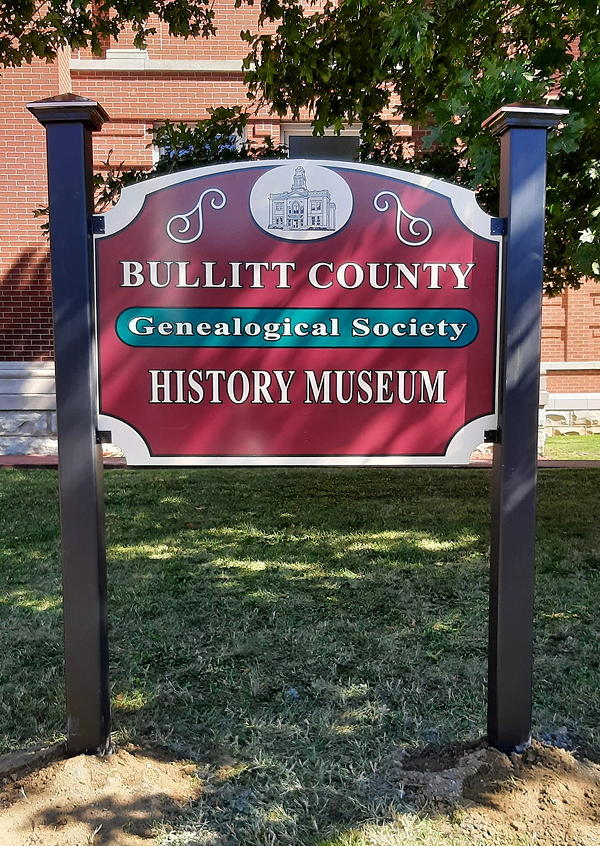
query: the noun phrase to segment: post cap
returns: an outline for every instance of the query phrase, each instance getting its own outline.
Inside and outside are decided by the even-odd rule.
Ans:
[[[58,122],[82,122],[93,131],[98,131],[105,121],[109,120],[109,116],[100,104],[93,100],[70,93],[65,93],[49,98],[27,104],[27,108],[42,125]]]
[[[532,128],[549,130],[557,126],[565,116],[569,114],[569,110],[545,105],[525,102],[518,102],[502,106],[497,110],[481,124],[482,128],[489,131],[493,135],[500,135],[510,128]]]

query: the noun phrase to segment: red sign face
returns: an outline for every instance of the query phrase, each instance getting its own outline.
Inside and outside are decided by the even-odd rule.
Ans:
[[[490,219],[477,205],[472,192],[436,180],[391,169],[345,163],[284,160],[210,167],[154,179],[126,189],[118,205],[105,216],[106,234],[95,239],[100,428],[109,430],[132,464],[437,464],[466,462],[486,430],[496,426],[496,366],[499,236],[490,235]]]

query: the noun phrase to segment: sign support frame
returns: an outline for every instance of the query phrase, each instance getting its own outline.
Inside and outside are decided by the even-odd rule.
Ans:
[[[67,93],[26,106],[46,130],[47,144],[59,458],[68,751],[106,753],[110,747],[110,708],[108,666],[107,600],[102,451],[97,427],[98,409],[94,337],[92,135],[109,118],[98,102]],[[500,215],[508,221],[504,244],[500,342],[499,425],[493,459],[488,686],[488,741],[503,751],[522,751],[530,744],[532,669],[536,473],[547,133],[569,112],[562,109],[513,103],[496,111],[482,126],[501,140]]]
[[[500,182],[500,215],[507,220],[503,259],[503,277],[500,322],[498,433],[493,449],[488,662],[488,742],[503,752],[523,752],[531,743],[533,659],[533,620],[537,461],[543,277],[547,135],[568,114],[568,110],[516,103],[500,107],[481,126],[500,139],[501,153]]]
[[[48,174],[59,463],[59,483],[62,556],[67,744],[68,753],[108,753],[110,746],[110,708],[108,664],[107,597],[102,448],[97,435],[97,388],[93,336],[94,332],[92,223],[93,195],[92,132],[98,131],[109,116],[97,102],[71,94],[66,94],[29,104],[27,108],[46,129]]]

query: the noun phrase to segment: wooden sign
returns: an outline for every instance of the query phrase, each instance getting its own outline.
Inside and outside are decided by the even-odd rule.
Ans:
[[[491,219],[477,205],[472,192],[432,179],[391,169],[345,163],[287,160],[208,167],[150,180],[125,189],[118,205],[105,216],[105,231],[95,242],[100,422],[133,464],[462,464],[496,424],[496,357],[500,235],[491,235]]]

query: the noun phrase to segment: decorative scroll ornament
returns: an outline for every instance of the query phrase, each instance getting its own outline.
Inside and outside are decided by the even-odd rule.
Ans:
[[[226,205],[227,201],[226,195],[219,188],[208,188],[202,192],[196,205],[191,211],[185,214],[180,214],[172,216],[166,226],[166,230],[169,237],[174,241],[181,244],[187,244],[192,243],[198,239],[202,235],[204,224],[202,205],[204,199],[207,195],[214,194],[210,202],[210,206],[216,210],[221,209]],[[179,237],[190,231],[193,218],[197,213],[197,232],[191,237]],[[176,234],[173,233],[172,228],[173,224],[176,224]]]
[[[385,212],[389,210],[390,204],[387,199],[380,199],[387,196],[392,197],[395,201],[397,206],[396,211],[396,233],[399,240],[407,246],[421,246],[427,243],[432,236],[433,232],[430,222],[424,218],[412,216],[403,206],[399,197],[393,191],[381,191],[374,197],[373,204],[375,209],[380,212]],[[407,240],[402,233],[402,221],[405,217],[408,221],[408,231],[415,240]]]

